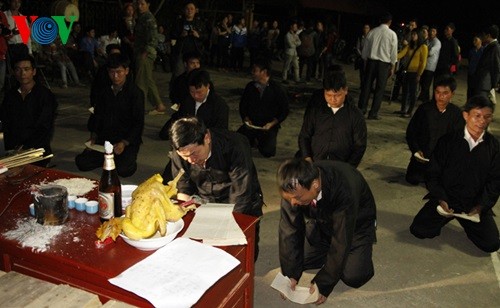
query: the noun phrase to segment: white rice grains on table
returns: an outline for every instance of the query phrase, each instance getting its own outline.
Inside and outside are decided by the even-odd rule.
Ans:
[[[53,184],[60,185],[66,187],[68,191],[68,195],[82,196],[93,190],[97,185],[95,181],[85,178],[73,178],[69,179],[59,179],[52,182],[45,184]],[[40,183],[43,184],[45,183]]]

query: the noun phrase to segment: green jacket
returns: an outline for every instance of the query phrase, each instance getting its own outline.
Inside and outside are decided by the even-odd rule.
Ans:
[[[136,55],[141,54],[145,51],[147,51],[150,58],[156,58],[157,50],[156,52],[156,47],[158,43],[158,35],[156,19],[152,13],[148,11],[138,16],[136,24],[134,31],[134,35],[135,39],[134,44],[134,51]]]

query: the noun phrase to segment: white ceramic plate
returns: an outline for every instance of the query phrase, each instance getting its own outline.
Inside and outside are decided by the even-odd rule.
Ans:
[[[164,246],[170,242],[175,239],[176,235],[184,228],[184,222],[182,218],[176,222],[167,222],[167,233],[165,236],[161,237],[158,231],[153,237],[146,239],[136,240],[132,240],[122,233],[120,235],[126,243],[137,248],[141,250],[155,250],[160,248]]]

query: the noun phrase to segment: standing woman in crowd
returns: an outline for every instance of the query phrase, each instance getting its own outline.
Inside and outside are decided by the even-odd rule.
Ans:
[[[424,34],[422,30],[413,29],[411,32],[411,42],[398,53],[398,61],[406,56],[409,60],[404,68],[403,72],[404,76],[402,78],[403,95],[401,109],[398,113],[405,118],[411,118],[412,112],[415,106],[417,94],[417,88],[422,74],[426,66],[428,54],[428,48],[425,42]]]
[[[217,47],[218,45],[217,66],[220,71],[228,72],[227,71],[229,67],[229,55],[231,28],[229,24],[229,20],[228,16],[224,16],[220,23],[217,24],[218,38]]]

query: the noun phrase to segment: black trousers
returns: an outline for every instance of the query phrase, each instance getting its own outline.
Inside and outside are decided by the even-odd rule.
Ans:
[[[368,116],[378,116],[378,112],[381,106],[382,101],[387,83],[388,78],[391,65],[390,63],[383,62],[381,61],[368,59],[365,68],[366,70],[364,78],[363,86],[361,90],[358,105],[358,106],[364,115],[367,111],[368,103],[370,97],[371,89],[374,81],[375,83],[376,81],[373,102]]]
[[[137,168],[137,157],[139,149],[139,146],[130,145],[125,147],[125,150],[119,155],[114,154],[114,158],[117,172],[120,177],[127,177],[131,176],[136,172]],[[83,152],[75,157],[75,161],[76,165],[80,171],[88,171],[93,170],[98,168],[102,168],[104,161],[104,154],[90,149],[85,149]]]
[[[489,253],[497,251],[500,247],[499,231],[493,217],[493,212],[490,210],[484,213],[481,213],[480,222],[476,223],[465,219],[456,218],[465,231],[468,238],[481,250]],[[439,203],[437,200],[429,200],[418,213],[414,219],[410,227],[410,232],[416,237],[421,239],[428,238],[433,238],[440,235],[442,227],[455,218],[449,218],[442,216],[437,212],[436,208]]]
[[[265,157],[272,157],[276,155],[277,135],[279,130],[279,126],[275,126],[269,130],[261,130],[249,128],[245,125],[242,125],[237,132],[245,135],[248,139],[252,147],[256,146],[261,154]]]
[[[434,72],[425,69],[420,79],[420,83],[421,89],[420,93],[419,98],[423,103],[430,101],[430,100],[433,96],[433,94],[431,95],[430,96],[431,86],[434,76]]]
[[[374,268],[372,258],[373,244],[375,240],[375,221],[367,221],[364,226],[360,228],[364,231],[354,234],[349,252],[343,266],[341,280],[347,285],[354,288],[359,288],[371,279],[374,275]],[[325,264],[331,244],[331,236],[320,231],[321,240],[312,246],[306,238],[304,246],[304,270],[322,268]]]

